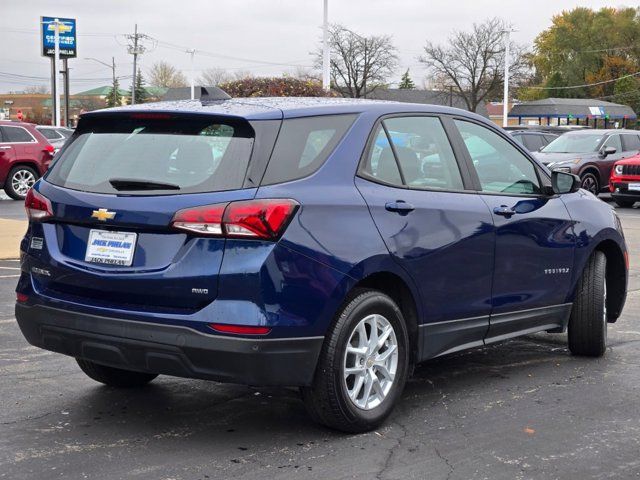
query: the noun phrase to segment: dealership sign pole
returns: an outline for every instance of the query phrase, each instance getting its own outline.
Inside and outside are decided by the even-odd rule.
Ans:
[[[57,126],[61,125],[60,105],[59,70],[61,58],[65,60],[65,105],[69,95],[68,86],[68,70],[66,67],[66,59],[77,57],[76,34],[76,23],[75,19],[71,19],[54,17],[43,17],[41,19],[41,33],[42,55],[51,58],[52,64],[52,101],[53,123]]]

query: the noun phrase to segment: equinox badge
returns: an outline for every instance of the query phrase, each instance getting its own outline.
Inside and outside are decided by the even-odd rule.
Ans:
[[[101,209],[95,210],[92,213],[91,218],[96,218],[100,221],[105,221],[109,219],[113,219],[115,217],[116,213],[117,212],[111,212],[104,208],[99,208]]]

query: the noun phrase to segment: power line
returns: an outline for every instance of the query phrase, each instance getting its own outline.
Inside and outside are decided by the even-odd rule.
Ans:
[[[634,72],[636,73],[626,75],[613,79],[587,84],[567,86],[555,87],[546,87],[532,86],[526,88],[537,90],[558,90],[573,89],[589,87],[594,86],[601,85],[614,82],[626,78],[635,77],[640,75],[640,72]]]

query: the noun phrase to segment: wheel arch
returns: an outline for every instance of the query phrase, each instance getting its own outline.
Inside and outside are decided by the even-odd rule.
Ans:
[[[419,337],[418,320],[419,316],[418,309],[418,305],[415,296],[407,282],[400,276],[389,271],[379,271],[370,274],[357,282],[352,288],[352,290],[365,288],[378,290],[390,296],[398,306],[402,313],[406,323],[410,343],[411,363],[417,363],[419,356],[420,342]]]
[[[606,275],[607,293],[607,311],[608,321],[614,323],[621,314],[626,299],[627,279],[627,255],[613,239],[605,239],[596,245],[594,252],[597,251],[604,253],[607,261]]]
[[[599,170],[596,166],[592,164],[588,164],[588,165],[584,167],[580,170],[579,175],[581,178],[584,174],[589,173],[595,175],[601,189],[602,185],[602,181]]]

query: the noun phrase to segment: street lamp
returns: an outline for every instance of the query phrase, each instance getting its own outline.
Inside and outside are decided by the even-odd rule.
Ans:
[[[116,71],[115,60],[112,56],[112,64],[110,65],[107,63],[92,57],[85,57],[85,60],[92,60],[97,62],[107,67],[112,69],[113,86],[112,89],[113,101],[115,107],[116,105],[117,98],[116,85]]]
[[[506,30],[502,31],[503,34],[506,34],[505,49],[504,70],[504,76],[503,107],[503,127],[508,127],[508,111],[509,89],[509,76],[510,34],[517,31],[511,27]]]

